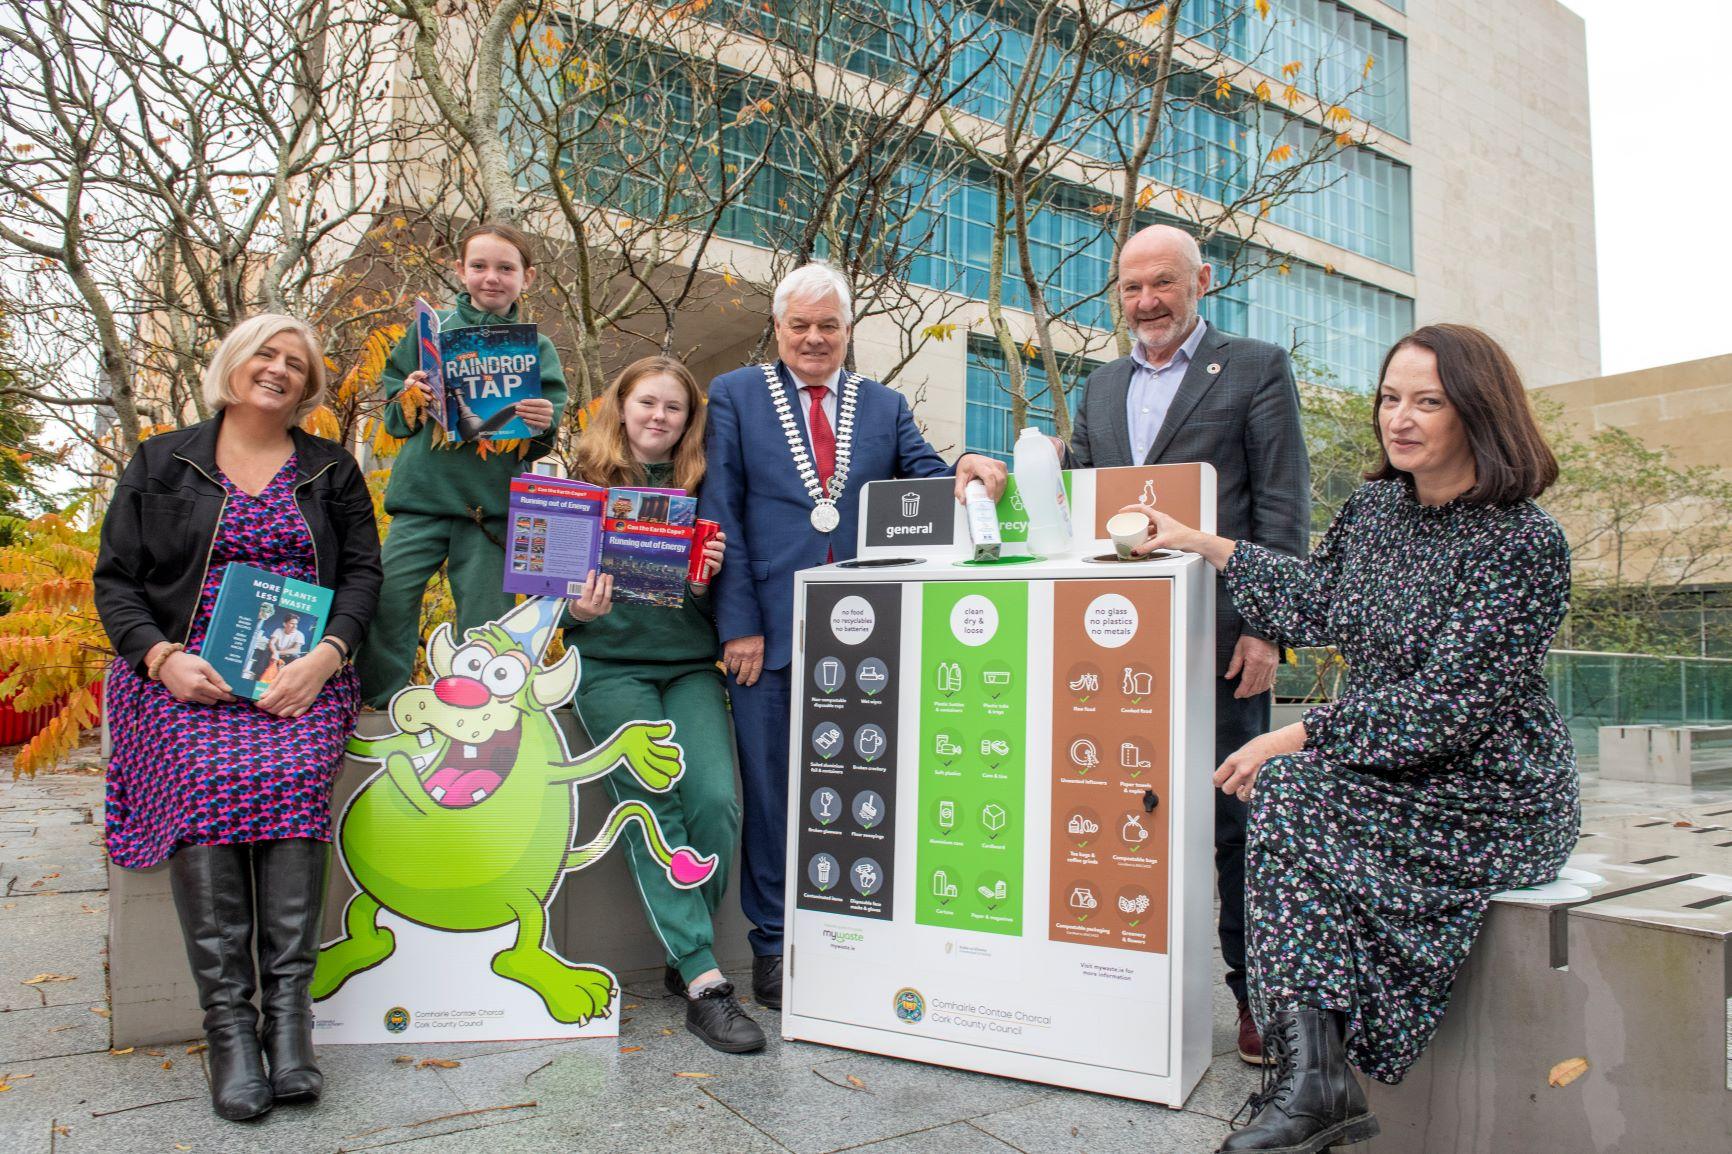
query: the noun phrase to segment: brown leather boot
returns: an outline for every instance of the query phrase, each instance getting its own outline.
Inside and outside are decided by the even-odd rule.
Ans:
[[[1238,1054],[1245,1063],[1260,1067],[1266,1064],[1261,1038],[1248,1003],[1241,1001],[1238,1005]]]

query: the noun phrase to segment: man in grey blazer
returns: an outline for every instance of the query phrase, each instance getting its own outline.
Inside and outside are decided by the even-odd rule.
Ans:
[[[1309,462],[1301,431],[1298,396],[1287,353],[1277,345],[1223,334],[1200,318],[1197,304],[1210,288],[1212,272],[1193,237],[1178,228],[1158,224],[1132,235],[1121,254],[1117,288],[1126,322],[1137,342],[1132,354],[1100,367],[1086,382],[1066,460],[1073,468],[1208,462],[1217,471],[1218,533],[1299,555],[1308,551]],[[1217,683],[1215,752],[1217,764],[1269,727],[1273,685],[1280,654],[1274,643],[1246,630],[1222,583],[1217,585],[1216,633]],[[1244,974],[1244,860],[1246,803],[1216,790],[1216,862],[1221,903],[1219,934],[1230,986],[1239,1004],[1239,1050],[1246,1062],[1262,1063],[1261,1043],[1247,1007]]]

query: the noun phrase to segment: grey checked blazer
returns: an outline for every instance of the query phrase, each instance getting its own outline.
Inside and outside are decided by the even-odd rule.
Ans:
[[[1217,470],[1217,534],[1236,540],[1246,540],[1301,557],[1309,551],[1309,463],[1300,423],[1299,398],[1286,351],[1275,345],[1248,338],[1230,337],[1211,326],[1205,332],[1145,461],[1132,461],[1125,404],[1135,362],[1126,356],[1097,369],[1086,381],[1066,461],[1070,467],[1110,467],[1207,461]],[[1222,584],[1217,586],[1217,657],[1219,670],[1225,672],[1243,625]]]

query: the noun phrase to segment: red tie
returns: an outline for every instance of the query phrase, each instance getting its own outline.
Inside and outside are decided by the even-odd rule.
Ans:
[[[836,442],[833,429],[828,419],[823,403],[829,391],[827,385],[806,386],[810,394],[809,427],[815,465],[821,493],[827,495],[828,486],[835,467]]]
[[[836,442],[833,430],[822,403],[830,390],[826,385],[806,386],[810,394],[809,427],[815,465],[821,494],[828,496],[828,486],[835,467]],[[825,563],[829,564],[835,559],[832,547],[827,549]]]

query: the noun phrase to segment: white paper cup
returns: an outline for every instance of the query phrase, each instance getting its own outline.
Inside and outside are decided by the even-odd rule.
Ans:
[[[1113,541],[1116,553],[1121,560],[1133,559],[1133,548],[1144,543],[1148,538],[1151,523],[1146,515],[1140,512],[1129,511],[1116,514],[1106,522],[1106,528]]]

